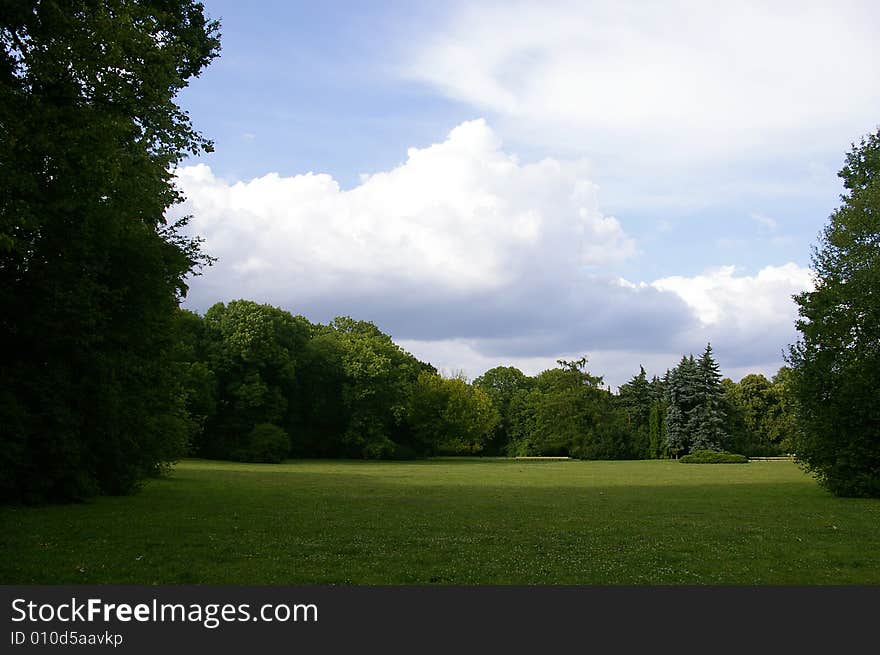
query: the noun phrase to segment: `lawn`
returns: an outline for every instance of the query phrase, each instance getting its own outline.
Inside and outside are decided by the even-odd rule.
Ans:
[[[831,497],[792,462],[755,462],[745,465],[687,465],[672,461],[604,462],[561,461],[541,462],[492,459],[441,459],[416,462],[294,461],[275,466],[188,460],[179,463],[169,477],[152,481],[132,497],[102,498],[80,505],[0,508],[0,583],[238,584],[880,584],[880,501]]]

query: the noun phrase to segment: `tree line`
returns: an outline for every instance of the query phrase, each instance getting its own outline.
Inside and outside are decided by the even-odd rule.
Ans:
[[[785,383],[785,368],[771,382],[761,375],[750,375],[738,383],[721,378],[709,345],[698,359],[687,355],[674,369],[648,380],[644,367],[615,394],[587,369],[587,360],[559,361],[559,366],[530,377],[515,367],[496,366],[470,382],[461,375],[446,377],[405,351],[373,324],[342,316],[323,326],[276,307],[245,300],[214,304],[203,316],[183,310],[178,315],[179,352],[177,360],[180,401],[187,413],[189,454],[205,457],[271,462],[291,457],[411,458],[442,454],[477,454],[515,456],[561,455],[584,459],[635,459],[677,457],[697,449],[732,449],[747,455],[781,454],[790,446],[792,419]]]

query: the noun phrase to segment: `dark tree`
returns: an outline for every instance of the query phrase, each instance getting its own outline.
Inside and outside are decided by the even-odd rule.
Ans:
[[[624,410],[629,428],[634,440],[634,455],[639,458],[652,458],[657,448],[652,448],[651,439],[651,416],[654,403],[651,384],[648,380],[644,367],[640,366],[640,372],[629,381],[619,387],[619,403]]]
[[[667,374],[665,389],[666,411],[665,415],[666,445],[669,452],[677,457],[690,451],[705,449],[720,450],[728,438],[725,425],[724,394],[718,366],[713,357],[709,344],[699,359],[695,359],[692,354],[682,358],[678,366]]]
[[[473,384],[488,394],[499,414],[499,418],[492,435],[484,447],[484,452],[488,454],[501,454],[506,452],[512,436],[511,401],[518,392],[527,391],[534,385],[534,379],[526,375],[517,368],[510,366],[499,366],[488,370],[474,380]]]
[[[282,430],[292,439],[296,439],[296,399],[298,392],[297,370],[312,329],[307,320],[276,307],[244,300],[236,300],[227,304],[217,303],[206,312],[204,320],[207,363],[216,382],[216,409],[207,419],[205,432],[196,451],[200,456],[258,461],[264,449],[253,445],[251,437],[269,434],[267,430],[253,431],[257,425],[270,425]]]
[[[815,289],[796,296],[800,317],[797,323],[801,338],[789,351],[792,393],[797,403],[799,430],[795,443],[798,459],[833,493],[844,496],[880,496],[880,133],[880,129],[853,146],[839,175],[845,187],[841,205],[831,216],[812,258],[816,279]]]
[[[724,399],[721,381],[720,368],[713,358],[711,345],[707,344],[705,351],[697,361],[698,367],[698,384],[697,403],[692,413],[690,424],[692,434],[691,450],[720,450],[728,438],[725,426]]]
[[[201,4],[183,0],[36,0],[32,2],[4,2],[0,25],[0,308],[0,496],[24,500],[73,499],[97,493],[125,493],[183,453],[188,429],[182,395],[169,364],[178,301],[186,291],[184,278],[206,262],[197,242],[181,235],[181,223],[166,223],[165,211],[182,198],[173,183],[173,169],[185,155],[210,149],[174,101],[179,93],[219,52],[218,25],[206,18]]]

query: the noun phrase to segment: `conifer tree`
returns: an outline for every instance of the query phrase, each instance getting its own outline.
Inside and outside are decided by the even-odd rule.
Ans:
[[[678,454],[701,449],[720,450],[726,441],[725,418],[723,406],[723,393],[719,368],[712,355],[711,345],[707,345],[706,349],[698,361],[693,355],[683,356],[677,367],[667,374],[666,395],[666,415],[665,419],[666,435],[665,443],[671,453]]]
[[[666,445],[670,454],[676,457],[687,452],[688,447],[687,428],[687,419],[683,410],[684,392],[683,367],[686,367],[686,359],[682,357],[682,362],[675,368],[667,372],[666,397],[667,409],[665,419]]]
[[[620,387],[619,399],[624,409],[633,437],[633,443],[634,455],[638,458],[653,457],[652,450],[650,444],[649,423],[652,406],[652,391],[644,367],[640,365],[640,373]]]
[[[719,366],[712,356],[712,347],[708,343],[705,350],[697,363],[698,382],[695,405],[692,411],[689,423],[691,430],[691,444],[692,450],[708,449],[713,450],[720,450],[723,446],[727,436],[725,426],[725,414],[723,406],[723,391]]]
[[[666,412],[665,391],[665,384],[656,374],[652,379],[650,386],[651,405],[648,422],[649,442],[649,457],[659,459],[666,456],[666,444],[665,421]]]

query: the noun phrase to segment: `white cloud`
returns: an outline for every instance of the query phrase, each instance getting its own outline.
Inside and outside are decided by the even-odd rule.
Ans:
[[[537,274],[547,277],[554,270],[564,276],[585,267],[607,265],[631,256],[636,248],[617,220],[599,212],[596,186],[586,177],[583,164],[550,159],[524,164],[502,150],[500,141],[483,120],[459,124],[443,142],[424,148],[410,148],[404,163],[390,171],[364,176],[357,187],[344,191],[330,175],[309,173],[285,178],[273,173],[245,182],[229,183],[217,178],[205,164],[179,169],[178,182],[188,199],[182,210],[194,215],[191,230],[205,237],[205,249],[220,260],[194,293],[233,294],[299,302],[342,290],[367,294],[393,294],[405,291],[432,294],[469,294],[498,291]]]
[[[812,287],[813,274],[810,270],[791,263],[780,266],[769,266],[762,269],[754,276],[735,276],[735,266],[724,266],[693,277],[672,276],[653,281],[650,286],[662,291],[672,291],[682,298],[693,311],[703,326],[736,326],[743,331],[754,329],[762,330],[772,325],[792,325],[797,315],[796,308],[791,299],[792,295]]]
[[[880,22],[880,4],[873,2],[747,2],[725,3],[600,0],[596,2],[503,2],[461,3],[443,25],[413,42],[401,75],[428,84],[447,96],[498,116],[505,134],[545,146],[580,148],[595,155],[625,157],[627,162],[693,162],[696,157],[732,157],[761,147],[782,150],[828,148],[839,153],[852,139],[874,127],[880,102],[880,43],[874,27]]]
[[[782,350],[796,339],[794,324],[798,312],[791,296],[814,286],[811,270],[789,264],[764,267],[756,275],[737,275],[734,266],[720,267],[691,277],[677,276],[646,282],[634,283],[622,278],[616,278],[597,300],[601,307],[593,303],[577,314],[576,322],[596,321],[599,314],[610,312],[617,331],[625,337],[615,342],[605,335],[576,332],[549,342],[542,354],[525,354],[515,338],[437,339],[428,340],[406,339],[399,342],[410,352],[444,370],[463,370],[471,379],[496,366],[515,366],[530,375],[556,366],[556,359],[576,359],[587,354],[590,372],[604,376],[606,383],[616,387],[638,372],[640,364],[651,374],[660,375],[677,364],[682,354],[699,354],[708,342],[712,343],[723,374],[737,380],[751,372],[772,376],[783,364]],[[671,307],[680,299],[685,307],[674,311],[697,320],[677,323],[667,339],[655,340],[655,333],[668,331],[663,315],[645,321],[643,316],[631,317],[614,304],[622,298],[631,298],[632,292],[660,291],[663,303]],[[556,326],[556,333],[564,333],[568,326],[561,323]],[[647,298],[641,295],[633,302],[644,302]]]
[[[812,270],[791,263],[779,266],[766,266],[754,275],[736,275],[735,266],[725,266],[691,277],[672,276],[654,281],[650,286],[661,291],[676,293],[687,305],[700,322],[680,334],[682,344],[689,344],[681,350],[689,352],[698,350],[710,340],[719,354],[727,358],[730,368],[727,375],[737,375],[750,368],[756,372],[771,373],[783,364],[783,354],[787,346],[795,341],[797,336],[794,326],[798,313],[792,295],[814,288],[814,276]]]
[[[364,176],[356,187],[344,191],[330,175],[309,173],[286,178],[273,173],[247,181],[225,182],[204,165],[180,168],[177,181],[188,199],[181,211],[195,215],[189,229],[205,238],[205,250],[220,261],[192,284],[187,306],[203,310],[217,301],[246,298],[278,305],[322,322],[342,313],[375,322],[411,352],[449,371],[463,369],[473,378],[494,365],[515,365],[532,374],[555,365],[555,360],[589,356],[592,370],[616,387],[643,366],[659,375],[683,353],[700,351],[711,339],[722,365],[733,372],[745,366],[768,372],[779,363],[781,349],[794,339],[795,308],[790,296],[810,286],[811,272],[794,264],[767,267],[753,275],[738,274],[734,267],[722,267],[692,277],[672,276],[649,282],[632,282],[613,274],[614,264],[633,256],[636,246],[617,220],[600,212],[596,189],[582,164],[548,159],[528,164],[505,152],[494,132],[481,120],[456,127],[442,143],[408,150],[407,160],[392,170]]]

